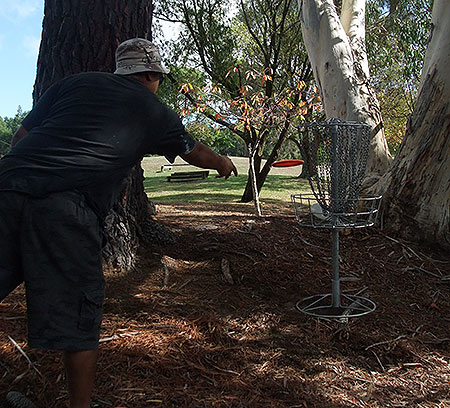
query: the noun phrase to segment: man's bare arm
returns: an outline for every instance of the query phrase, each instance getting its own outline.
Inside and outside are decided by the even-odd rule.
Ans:
[[[16,131],[11,140],[11,147],[15,146],[19,141],[27,135],[28,131],[22,126],[21,125],[17,131]]]
[[[195,166],[203,168],[214,169],[218,171],[220,177],[224,177],[227,179],[233,172],[237,177],[238,172],[234,164],[228,157],[219,155],[206,146],[200,142],[196,142],[194,149],[188,154],[180,156],[187,162]]]

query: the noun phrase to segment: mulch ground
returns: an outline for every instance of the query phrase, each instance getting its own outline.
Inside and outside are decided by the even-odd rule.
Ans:
[[[296,310],[296,302],[307,296],[330,292],[331,266],[330,235],[328,231],[299,227],[289,207],[264,208],[265,218],[258,219],[253,214],[252,207],[241,205],[217,206],[209,205],[160,206],[159,220],[172,229],[178,237],[178,244],[166,246],[153,245],[142,249],[138,267],[127,273],[106,272],[107,287],[98,372],[94,401],[102,407],[268,407],[344,408],[349,407],[387,408],[392,407],[450,407],[450,260],[448,254],[401,240],[375,228],[345,231],[340,234],[340,262],[343,292],[367,297],[377,303],[377,310],[365,316],[340,322],[310,318]],[[22,391],[40,407],[67,407],[67,396],[60,354],[29,349],[26,344],[25,302],[23,289],[19,289],[0,304],[0,399],[10,390]]]

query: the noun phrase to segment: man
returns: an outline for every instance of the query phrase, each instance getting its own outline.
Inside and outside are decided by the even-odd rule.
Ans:
[[[167,70],[162,63],[157,47],[147,40],[136,38],[121,43],[116,52],[116,73],[82,73],[64,79],[51,87],[24,120],[13,138],[11,151],[0,160],[0,244],[4,252],[0,262],[0,301],[23,280],[26,287],[29,347],[63,351],[71,408],[88,408],[94,383],[104,290],[104,280],[101,267],[101,224],[118,195],[122,181],[133,166],[149,153],[165,155],[172,162],[178,154],[191,165],[218,170],[219,176],[227,178],[238,171],[229,158],[217,154],[191,137],[185,130],[178,115],[160,102],[155,94]]]

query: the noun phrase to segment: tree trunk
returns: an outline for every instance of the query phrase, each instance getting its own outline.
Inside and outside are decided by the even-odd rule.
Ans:
[[[255,153],[256,147],[252,152],[250,149],[249,162],[249,179],[251,183],[251,188],[256,212],[259,217],[263,216],[262,215],[259,196],[259,190],[257,186],[256,172],[255,165]]]
[[[105,0],[90,1],[84,0],[45,0],[43,28],[37,67],[37,75],[33,95],[34,103],[52,83],[72,74],[89,71],[98,71],[113,72],[115,68],[114,56],[117,45],[128,38],[139,37],[151,39],[152,11],[152,0],[109,1]]]
[[[249,169],[248,177],[245,189],[240,202],[249,202],[253,200],[255,196],[254,189],[259,194],[267,178],[273,163],[277,160],[282,145],[287,137],[287,132],[289,125],[288,120],[285,127],[282,131],[269,157],[266,161],[262,169],[261,170],[262,158],[256,151],[254,159],[255,163],[253,176],[251,172],[251,166]],[[249,155],[249,163],[251,159]],[[254,179],[256,183],[253,182]]]
[[[152,11],[152,0],[109,1],[105,0],[88,1],[84,0],[46,0],[45,4],[42,37],[37,67],[37,75],[34,87],[33,98],[35,103],[47,88],[56,81],[75,73],[90,71],[100,71],[113,72],[115,68],[115,50],[120,43],[128,38],[139,37],[151,39]],[[139,241],[140,226],[146,225],[151,213],[151,208],[143,187],[142,169],[138,164],[125,182],[120,200],[114,207],[107,219],[106,235],[108,240],[104,253],[104,259],[107,264],[120,269],[127,269],[133,265]]]
[[[413,240],[424,240],[432,244],[438,244],[450,250],[450,80],[448,74],[450,63],[450,22],[448,18],[450,7],[448,0],[434,0],[431,37],[426,53],[418,97],[413,114],[409,121],[403,142],[390,170],[375,186],[374,190],[384,193],[382,208],[384,225],[396,231],[403,237]]]
[[[257,150],[255,151],[254,147],[251,144],[247,145],[249,153],[249,163],[248,176],[246,186],[243,194],[241,198],[241,202],[247,203],[254,200],[254,185],[253,180],[255,179],[257,187],[260,183],[260,171],[262,159],[261,156]],[[253,160],[253,168],[254,176],[252,176],[252,168],[251,164],[252,160]],[[260,187],[257,191],[259,193],[260,191]],[[253,154],[253,159],[252,158]]]
[[[262,152],[258,148],[255,153],[255,162],[256,162],[254,175],[251,174],[251,167],[249,170],[249,175],[245,189],[240,202],[250,202],[255,196],[255,187],[256,189],[256,193],[259,194],[266,180],[272,166],[272,165],[277,159],[284,142],[288,139],[289,133],[289,128],[291,124],[291,114],[288,114],[285,120],[284,125],[279,134],[276,142],[262,169],[261,170],[262,156]],[[296,105],[300,99],[300,94],[297,94],[294,100]],[[249,146],[249,151],[251,150],[251,146]]]
[[[371,126],[372,130],[371,144],[366,172],[366,176],[377,179],[386,172],[392,159],[384,135],[380,107],[374,91],[369,82],[370,78],[365,43],[365,0],[343,0],[340,19],[332,0],[298,0],[301,11],[301,21],[304,41],[322,99],[327,119],[333,117],[341,119],[366,122]]]

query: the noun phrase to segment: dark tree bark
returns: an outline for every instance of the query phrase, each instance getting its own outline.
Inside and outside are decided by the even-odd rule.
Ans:
[[[46,0],[45,4],[42,36],[37,67],[37,75],[33,95],[34,103],[52,83],[72,74],[89,71],[98,71],[113,72],[115,68],[114,56],[117,45],[128,38],[139,37],[151,39],[152,13],[153,8],[152,0],[129,0],[125,1],[115,0]]]
[[[37,75],[34,87],[33,98],[34,104],[50,85],[59,80],[72,74],[89,71],[113,72],[115,68],[115,50],[122,41],[135,37],[151,39],[152,13],[153,7],[152,0],[129,0],[125,1],[115,0],[46,0],[45,4],[42,37],[37,67]],[[116,204],[107,219],[106,235],[109,242],[104,251],[105,263],[118,269],[128,269],[134,265],[136,251],[139,245],[139,240],[150,235],[142,228],[151,224],[152,208],[144,191],[143,182],[143,172],[140,165],[137,165],[125,181],[120,200]],[[170,235],[166,234],[163,238],[170,239]]]

